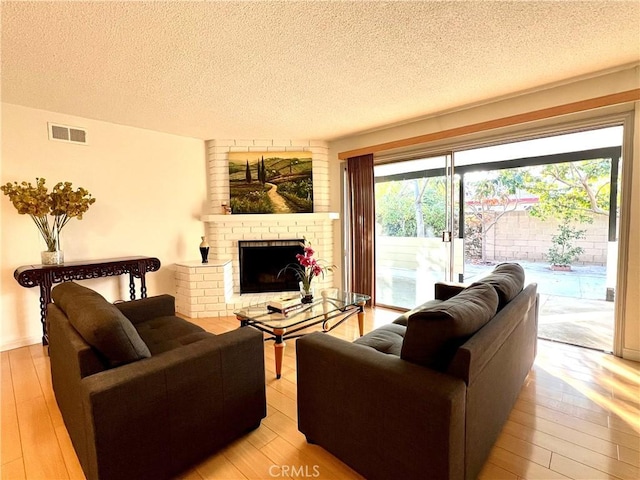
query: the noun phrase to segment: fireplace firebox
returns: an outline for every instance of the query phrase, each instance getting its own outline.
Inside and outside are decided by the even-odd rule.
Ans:
[[[239,241],[239,257],[240,293],[250,293],[296,291],[299,287],[295,273],[289,269],[278,275],[290,263],[297,264],[296,254],[304,254],[303,239],[278,240]]]

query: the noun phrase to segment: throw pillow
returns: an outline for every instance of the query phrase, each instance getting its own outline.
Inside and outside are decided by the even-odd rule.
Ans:
[[[111,367],[117,366],[150,357],[151,353],[132,324],[116,307],[95,291],[72,282],[65,282],[55,287],[52,291],[52,298],[56,305],[64,311],[70,322],[87,343],[100,353]]]
[[[490,284],[497,292],[499,299],[499,303],[498,310],[500,310],[524,289],[525,274],[524,270],[518,263],[503,263],[496,266],[491,274],[481,279],[476,283],[483,283]]]
[[[494,316],[497,310],[498,302],[498,296],[494,288],[487,284],[477,284],[467,288],[457,295],[445,301],[426,309],[418,311],[409,317],[407,328],[401,351],[402,359],[441,371],[445,371],[459,347]]]

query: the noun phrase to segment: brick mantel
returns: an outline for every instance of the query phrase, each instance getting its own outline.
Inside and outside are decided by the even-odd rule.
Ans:
[[[218,223],[222,222],[229,223],[248,223],[257,222],[261,223],[268,222],[277,224],[280,222],[286,222],[292,219],[305,221],[314,220],[318,221],[329,220],[335,220],[339,219],[339,213],[333,212],[325,213],[311,213],[293,214],[262,214],[258,215],[236,214],[232,215],[214,214],[207,214],[202,216],[201,219],[203,222]]]

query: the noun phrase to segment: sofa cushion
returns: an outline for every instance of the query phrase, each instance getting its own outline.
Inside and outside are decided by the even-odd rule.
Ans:
[[[214,335],[206,332],[204,329],[196,325],[176,316],[163,316],[138,323],[136,327],[139,334],[142,339],[148,347],[152,355],[155,355],[175,348],[193,343],[203,338],[207,338]]]
[[[52,293],[52,298],[55,303],[67,316],[71,324],[83,338],[85,342],[95,349],[106,361],[109,366],[113,367],[150,357],[151,353],[130,321],[117,308],[98,293],[90,289],[73,282],[65,282],[53,288]]]
[[[496,314],[498,303],[498,297],[494,288],[488,284],[476,284],[465,289],[457,295],[447,300],[416,312],[409,316],[407,329],[401,351],[401,358],[425,366],[441,371],[445,371],[457,349],[461,345],[492,318]]]
[[[474,283],[486,283],[491,285],[497,292],[499,300],[498,310],[500,310],[524,289],[525,274],[524,270],[518,263],[503,263],[496,266],[492,273],[482,278]]]
[[[402,325],[406,327],[408,323],[408,319],[411,315],[420,311],[428,309],[443,302],[441,300],[435,299],[426,302],[415,308],[402,314],[393,321],[394,324]]]
[[[386,354],[390,354],[400,356],[403,341],[406,330],[406,326],[398,324],[392,323],[380,327],[355,340],[353,343],[367,346]]]

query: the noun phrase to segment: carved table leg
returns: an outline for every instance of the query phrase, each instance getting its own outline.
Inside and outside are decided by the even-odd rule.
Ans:
[[[130,276],[129,282],[129,286],[130,300],[135,300],[135,288],[134,275],[133,273],[129,273],[129,278]]]
[[[276,378],[281,379],[282,362],[284,351],[286,345],[283,339],[286,329],[282,328],[280,329],[276,328],[274,329],[275,339],[274,348],[275,358]]]
[[[48,345],[48,335],[46,321],[47,307],[51,300],[51,294],[52,280],[48,275],[44,275],[40,284],[40,307],[41,321],[43,334],[42,339],[42,343],[44,346]]]
[[[141,283],[141,298],[147,298],[147,292],[145,276],[144,270],[140,275]]]

